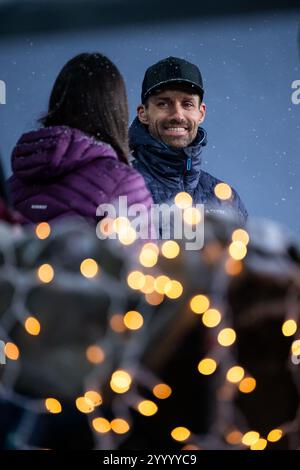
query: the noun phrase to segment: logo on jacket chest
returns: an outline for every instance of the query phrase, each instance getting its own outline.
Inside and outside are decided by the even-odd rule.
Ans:
[[[31,204],[31,209],[36,210],[46,210],[48,207],[48,205],[42,204],[33,204],[32,206]]]

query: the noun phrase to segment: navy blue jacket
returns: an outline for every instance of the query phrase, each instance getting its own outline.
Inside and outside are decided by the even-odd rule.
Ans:
[[[199,127],[196,139],[186,148],[174,149],[151,136],[146,127],[136,117],[129,129],[130,145],[134,159],[133,166],[142,174],[149,189],[156,204],[166,203],[173,204],[174,198],[178,192],[185,191],[192,196],[194,204],[204,204],[205,212],[228,214],[236,218],[239,224],[245,225],[247,218],[247,211],[238,194],[231,186],[232,194],[231,198],[225,201],[220,200],[214,193],[214,188],[221,181],[201,169],[202,149],[206,144],[206,132],[203,128]]]

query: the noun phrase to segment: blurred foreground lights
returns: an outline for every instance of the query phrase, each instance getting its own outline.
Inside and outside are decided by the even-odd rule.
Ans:
[[[111,421],[111,430],[117,434],[124,434],[128,432],[130,428],[130,427],[127,421],[123,419],[119,418],[116,418]]]
[[[243,435],[240,431],[236,430],[231,430],[233,431],[228,432],[225,437],[226,442],[231,445],[237,445],[241,442]]]
[[[247,378],[242,379],[239,385],[239,388],[240,392],[245,393],[245,394],[250,393],[254,391],[256,387],[256,381],[254,378],[250,377],[245,377]]]
[[[209,265],[213,264],[219,261],[223,256],[223,248],[219,241],[208,241],[207,242],[204,247],[203,252],[203,257],[205,262]]]
[[[84,398],[91,402],[92,403],[94,407],[99,406],[102,404],[102,399],[101,395],[97,392],[92,390],[88,390],[84,395]]]
[[[267,444],[267,440],[263,438],[259,438],[257,442],[251,445],[250,448],[252,450],[264,450],[266,448]]]
[[[185,192],[180,192],[175,196],[174,201],[176,206],[181,209],[185,209],[191,206],[193,201],[191,195]]]
[[[235,276],[239,275],[242,271],[243,265],[241,261],[239,260],[235,260],[231,257],[227,259],[225,263],[225,272],[230,276]]]
[[[157,405],[154,402],[150,400],[144,400],[140,402],[139,402],[137,406],[138,410],[142,415],[147,416],[147,417],[152,416],[157,413],[158,409]]]
[[[153,306],[155,306],[159,305],[163,302],[164,298],[164,295],[157,292],[150,292],[152,293],[147,293],[145,296],[147,303]]]
[[[45,401],[45,406],[48,412],[49,411],[51,413],[56,414],[60,413],[62,411],[62,407],[60,403],[57,399],[53,398],[47,398]]]
[[[92,424],[93,427],[96,432],[105,434],[111,430],[111,425],[109,421],[107,419],[99,417],[100,418],[97,418],[93,419]]]
[[[125,227],[125,228],[118,232],[118,237],[120,242],[124,245],[130,245],[136,241],[137,236],[136,232],[133,227],[129,226],[130,227]]]
[[[180,252],[180,248],[177,242],[175,241],[170,240],[163,243],[161,249],[162,254],[165,258],[172,259],[177,257]]]
[[[42,264],[38,269],[38,270],[37,274],[40,281],[44,283],[49,283],[53,280],[54,276],[54,270],[50,264]]]
[[[239,366],[232,366],[227,372],[226,377],[229,382],[233,383],[237,383],[241,381],[243,379],[245,372],[243,368]]]
[[[178,281],[174,280],[169,280],[165,286],[165,295],[171,299],[175,299],[179,298],[182,294],[183,290],[182,284]]]
[[[188,207],[190,208],[185,209],[183,213],[183,216],[184,222],[188,224],[189,225],[196,225],[200,223],[201,219],[201,214],[199,210],[197,208],[193,207]]]
[[[201,360],[198,365],[198,370],[201,374],[206,375],[210,375],[214,373],[217,367],[217,364],[215,360],[211,358],[206,358],[202,360]]]
[[[293,320],[290,319],[290,320],[285,321],[282,326],[282,332],[284,336],[291,336],[295,334],[297,330],[297,323]]]
[[[101,233],[107,237],[108,237],[115,232],[114,227],[114,220],[110,218],[106,217],[98,223],[98,228],[99,226]]]
[[[296,340],[292,343],[291,348],[291,350],[294,355],[299,356],[300,356],[300,340]]]
[[[37,225],[35,231],[37,238],[43,240],[49,237],[51,230],[50,225],[46,222],[42,222]]]
[[[154,396],[159,399],[167,399],[172,393],[172,389],[166,384],[162,383],[154,386],[153,391]]]
[[[275,442],[279,441],[282,437],[283,435],[283,431],[280,429],[272,429],[274,430],[270,431],[267,437],[267,440],[270,442]]]
[[[219,311],[216,309],[209,309],[203,314],[202,319],[203,324],[207,327],[212,328],[216,326],[220,323],[221,319],[221,315]]]
[[[110,383],[111,389],[115,392],[120,394],[124,393],[128,391],[131,385],[132,380],[130,374],[127,372],[123,370],[116,370],[112,375]]]
[[[142,249],[143,251],[143,249],[152,251],[158,255],[159,255],[159,248],[157,244],[153,242],[148,242],[143,245]]]
[[[236,229],[232,234],[232,241],[239,241],[246,245],[249,243],[249,235],[246,230],[242,229]]]
[[[24,326],[27,332],[32,335],[35,336],[39,334],[41,329],[41,327],[39,321],[35,318],[31,316],[26,319]]]
[[[193,297],[190,302],[190,307],[193,312],[197,314],[201,314],[203,313],[209,308],[210,304],[209,299],[204,295],[197,295]]]
[[[124,320],[123,320],[126,327],[131,330],[136,330],[140,329],[143,325],[144,321],[143,317],[139,312],[135,311],[128,311],[124,316]]]
[[[230,328],[225,328],[221,330],[218,335],[218,340],[219,344],[225,347],[231,346],[234,343],[236,339],[236,334],[234,330]]]
[[[184,445],[181,449],[182,451],[189,450],[200,450],[202,449],[198,446],[193,444],[188,444]]]
[[[103,362],[105,358],[105,355],[103,349],[96,345],[92,345],[88,347],[86,351],[86,356],[89,361],[90,362],[94,364],[99,364]]]
[[[221,200],[227,200],[231,198],[232,194],[232,190],[230,186],[228,184],[224,183],[219,183],[215,186],[214,191],[215,195]]]
[[[145,281],[143,287],[139,290],[145,294],[149,294],[153,292],[155,288],[155,286],[154,288],[155,279],[153,276],[149,275],[145,275],[144,279]]]
[[[115,332],[118,333],[122,333],[126,331],[126,327],[124,324],[124,318],[122,314],[116,314],[112,315],[109,321],[111,329]]]
[[[118,235],[119,241],[124,245],[129,245],[133,243],[136,239],[136,232],[132,226],[131,225],[129,220],[125,217],[118,217],[118,218],[114,220],[113,225],[114,230]]]
[[[18,347],[13,343],[11,342],[7,342],[5,345],[4,352],[7,358],[11,360],[18,360],[20,354],[19,351]]]
[[[170,278],[164,275],[161,275],[157,277],[154,282],[154,288],[158,294],[163,294],[165,293],[165,288],[167,284],[170,280]]]
[[[127,228],[131,226],[129,219],[121,216],[121,217],[116,218],[113,222],[113,227],[115,232],[119,234],[120,233]]]
[[[83,413],[92,413],[90,412],[94,411],[94,406],[92,401],[88,398],[84,396],[85,397],[79,397],[77,398],[75,403],[78,410]]]
[[[255,445],[258,441],[260,437],[260,435],[258,432],[254,431],[249,431],[243,435],[242,442],[245,445],[250,447],[251,446]]]
[[[92,278],[96,276],[99,270],[97,262],[93,259],[90,258],[88,259],[83,260],[80,266],[80,270],[82,275],[87,278]]]
[[[247,252],[247,248],[245,244],[240,241],[234,241],[230,244],[229,249],[229,253],[231,257],[235,260],[241,260],[246,257]]]
[[[190,437],[191,433],[186,427],[177,427],[172,430],[171,435],[174,440],[177,441],[181,442],[186,440]]]
[[[151,243],[149,243],[144,245],[140,253],[139,257],[139,261],[142,266],[147,267],[153,267],[157,263],[158,257],[158,251],[157,246]]]
[[[143,273],[139,271],[134,271],[130,272],[127,278],[127,282],[130,288],[134,290],[137,290],[142,289],[145,283],[145,277]]]

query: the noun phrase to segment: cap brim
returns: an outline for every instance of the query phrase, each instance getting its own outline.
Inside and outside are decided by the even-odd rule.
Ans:
[[[171,79],[164,81],[162,81],[154,85],[153,87],[149,88],[143,97],[143,102],[151,95],[157,90],[158,90],[163,87],[164,88],[169,84],[173,85],[174,84],[180,84],[187,85],[194,91],[195,89],[196,93],[194,94],[198,94],[201,96],[201,100],[203,98],[204,92],[203,88],[194,82],[187,79],[179,79],[175,78],[177,79]]]

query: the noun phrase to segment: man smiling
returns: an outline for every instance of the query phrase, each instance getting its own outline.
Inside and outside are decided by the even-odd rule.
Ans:
[[[200,125],[204,120],[206,112],[206,106],[203,101],[204,91],[202,77],[197,66],[185,60],[173,57],[168,57],[151,66],[146,71],[142,86],[141,103],[137,109],[137,116],[130,128],[130,144],[134,158],[133,165],[143,176],[156,204],[164,203],[173,204],[176,194],[183,191],[188,193],[192,196],[194,204],[204,204],[206,214],[212,212],[234,216],[241,225],[245,224],[247,217],[247,212],[239,196],[235,190],[226,185],[228,196],[224,197],[218,191],[221,181],[201,169],[202,149],[206,144],[206,132]]]

